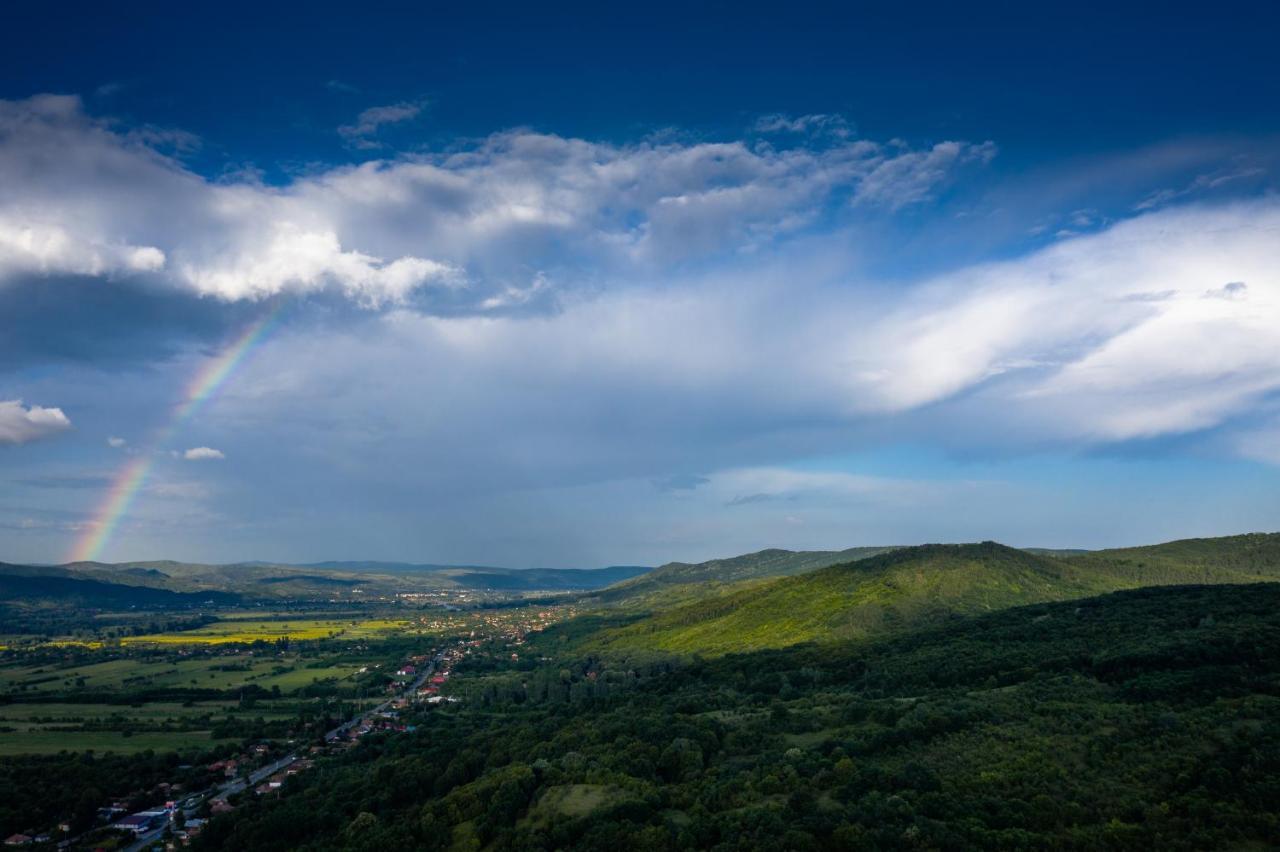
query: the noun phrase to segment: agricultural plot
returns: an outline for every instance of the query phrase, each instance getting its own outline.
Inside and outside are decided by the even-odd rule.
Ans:
[[[190,688],[227,690],[254,684],[269,690],[276,686],[283,692],[289,692],[319,681],[348,678],[358,667],[353,664],[309,668],[297,656],[281,655],[253,658],[246,655],[220,655],[153,661],[125,658],[90,664],[61,667],[33,666],[0,668],[0,691],[21,693],[38,692],[60,693],[71,689],[95,691],[126,691],[131,689]]]
[[[334,639],[367,639],[384,638],[392,634],[405,631],[413,626],[410,621],[395,619],[270,619],[243,617],[229,618],[191,630],[123,638],[122,643],[128,646],[166,646],[189,645],[242,644],[261,641]]]
[[[245,711],[233,702],[212,702],[185,704],[166,702],[149,703],[140,706],[51,702],[0,705],[0,755],[39,754],[88,750],[99,752],[135,753],[147,750],[179,750],[187,748],[207,748],[219,741],[204,727],[210,720],[231,717],[275,719],[291,716],[289,712],[264,705]],[[173,730],[150,730],[163,727]]]
[[[34,731],[0,734],[0,756],[7,756],[92,751],[98,753],[113,752],[121,754],[134,754],[146,751],[180,751],[188,749],[205,749],[225,740],[215,740],[208,731],[152,732],[128,733],[120,731]]]

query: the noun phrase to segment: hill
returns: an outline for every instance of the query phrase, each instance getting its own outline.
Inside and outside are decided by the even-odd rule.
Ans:
[[[532,671],[524,657],[504,671],[461,672],[452,683],[465,700],[429,710],[415,736],[368,744],[335,757],[322,772],[301,773],[275,795],[211,821],[197,844],[204,849],[833,849],[1261,849],[1274,847],[1280,819],[1280,584],[1145,589],[1006,610],[869,642],[804,646],[645,669],[611,666],[599,657],[557,658]],[[560,646],[557,627],[547,632],[547,650]]]
[[[802,575],[782,578],[688,604],[606,633],[600,638],[606,646],[621,648],[633,646],[676,652],[720,653],[783,646],[814,640],[830,641],[859,638],[960,615],[974,614],[1022,604],[1086,596],[1114,588],[1114,581],[1067,561],[1041,556],[991,542],[977,544],[927,545],[896,549],[856,561],[825,567]]]
[[[166,590],[57,575],[34,575],[20,570],[13,574],[6,570],[12,566],[0,565],[0,602],[8,603],[33,604],[52,602],[92,607],[176,608],[200,606],[209,604],[229,605],[241,601],[238,595],[221,592],[180,593]]]
[[[1191,583],[1250,583],[1280,579],[1280,533],[1250,533],[1234,536],[1178,540],[1161,544],[1086,552],[1068,557],[1071,562],[1111,576],[1119,586],[1128,587]]]
[[[746,582],[801,574],[836,564],[852,562],[892,550],[894,547],[855,547],[839,551],[793,551],[781,549],[768,549],[739,556],[696,563],[673,562],[665,564],[642,575],[616,584],[591,595],[590,600],[601,603],[651,608],[670,606],[710,595],[739,589]]]
[[[256,598],[328,598],[359,588],[363,593],[388,594],[419,591],[460,590],[517,592],[591,590],[639,575],[650,569],[639,566],[615,566],[599,569],[514,569],[494,567],[371,562],[329,562],[301,565],[261,562],[218,564],[189,563],[168,560],[118,563],[80,562],[57,566],[20,566],[23,571],[36,576],[63,576],[186,593],[220,591]]]
[[[665,599],[679,605],[582,640],[616,649],[715,654],[800,643],[860,638],[1007,607],[1159,585],[1253,583],[1280,580],[1280,534],[1258,533],[1218,538],[1182,540],[1149,546],[1092,551],[1068,550],[1019,550],[992,542],[883,549],[864,558],[772,580],[700,586],[692,582],[670,585],[684,596]],[[667,567],[605,591],[660,587]],[[672,566],[671,578],[696,577],[699,566]],[[802,560],[786,561],[786,551],[764,551],[786,567],[800,567]],[[660,593],[630,598],[646,605],[665,602]],[[719,576],[735,577],[732,559],[706,565],[728,565]],[[764,557],[758,571],[767,571],[772,559]]]

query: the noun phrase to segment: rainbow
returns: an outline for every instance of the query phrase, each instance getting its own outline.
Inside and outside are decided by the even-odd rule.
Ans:
[[[187,385],[179,403],[165,425],[158,432],[148,448],[142,449],[121,468],[70,555],[68,562],[96,560],[129,510],[151,472],[162,448],[173,438],[181,425],[189,420],[226,382],[275,323],[280,311],[279,303],[248,327],[216,357],[206,362]]]

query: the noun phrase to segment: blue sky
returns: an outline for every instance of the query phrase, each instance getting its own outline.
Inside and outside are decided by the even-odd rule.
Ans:
[[[806,548],[992,538],[1019,545],[1100,546],[1274,528],[1280,501],[1280,196],[1280,81],[1269,40],[1279,22],[1271,4],[1223,4],[1191,15],[1084,4],[1052,13],[996,3],[982,8],[796,5],[753,12],[736,5],[528,8],[318,7],[307,14],[230,3],[200,11],[145,4],[53,14],[28,5],[0,17],[0,374],[0,560],[60,562],[101,529],[112,485],[139,458],[149,471],[99,553],[103,559],[388,559],[580,566],[704,558],[771,546]],[[188,389],[269,313],[272,325],[190,416],[174,416]]]

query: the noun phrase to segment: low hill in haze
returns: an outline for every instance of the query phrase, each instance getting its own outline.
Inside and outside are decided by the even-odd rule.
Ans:
[[[597,589],[647,572],[650,568],[638,566],[614,566],[598,569],[514,569],[494,567],[372,562],[331,562],[299,565],[258,562],[206,564],[164,560],[120,563],[79,562],[56,566],[10,566],[8,574],[22,572],[32,576],[59,576],[182,593],[227,592],[250,598],[327,599],[359,589],[364,595],[446,590],[499,591],[503,592],[582,591]]]
[[[30,573],[25,566],[0,565],[0,602],[30,604],[43,602],[68,603],[95,608],[102,607],[180,608],[210,604],[227,605],[241,601],[238,595],[216,591],[186,593],[54,574],[44,575]]]

